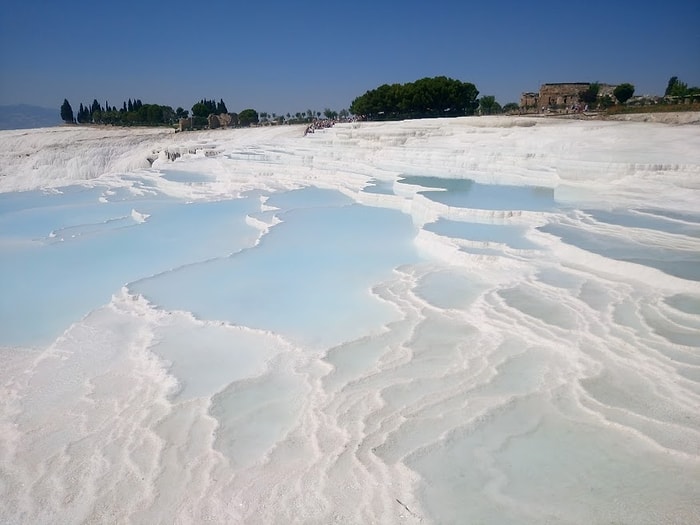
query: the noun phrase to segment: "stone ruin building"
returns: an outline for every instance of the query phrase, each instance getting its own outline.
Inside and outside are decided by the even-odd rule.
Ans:
[[[224,128],[237,125],[238,123],[237,115],[229,113],[222,113],[218,115],[214,114],[210,114],[208,117],[208,125],[209,129]]]
[[[520,108],[521,112],[560,111],[564,112],[576,105],[581,105],[579,98],[579,93],[588,89],[591,83],[587,82],[578,82],[574,83],[549,83],[541,85],[539,92],[530,92],[522,93],[520,101]],[[608,95],[613,96],[613,92],[616,86],[614,85],[599,83],[599,97]]]

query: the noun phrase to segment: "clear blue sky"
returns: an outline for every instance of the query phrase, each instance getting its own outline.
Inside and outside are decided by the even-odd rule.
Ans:
[[[248,108],[274,113],[347,108],[355,97],[384,83],[402,83],[440,74],[476,85],[482,95],[495,95],[499,103],[517,102],[522,91],[537,91],[542,82],[597,81],[608,83],[634,83],[637,94],[662,94],[672,74],[693,86],[700,85],[700,0],[681,0],[673,3],[596,1],[564,2],[500,1],[480,2],[433,0],[356,0],[350,3],[327,0],[272,1],[264,0],[195,2],[190,0],[93,1],[3,0],[0,4],[0,105],[24,103],[57,108],[66,97],[76,111],[80,102],[89,103],[95,98],[119,106],[128,98],[189,109],[199,98],[224,99],[230,112]]]

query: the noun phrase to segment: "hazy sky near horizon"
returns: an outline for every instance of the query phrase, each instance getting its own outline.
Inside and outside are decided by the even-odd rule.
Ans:
[[[544,82],[634,83],[637,94],[662,94],[670,76],[675,75],[692,86],[700,85],[700,1],[682,0],[669,6],[651,2],[606,2],[591,0],[573,5],[559,1],[515,2],[494,0],[490,2],[357,0],[353,2],[253,0],[245,2],[162,0],[85,1],[5,0],[0,5],[0,105],[23,103],[57,108],[66,97],[75,108],[94,99],[119,106],[129,98],[188,109],[201,98],[224,99],[230,112],[250,108],[280,114],[299,111],[348,108],[354,98],[384,83],[400,83],[441,75],[476,84],[481,95],[495,95],[499,103],[517,102],[522,91],[536,91]]]

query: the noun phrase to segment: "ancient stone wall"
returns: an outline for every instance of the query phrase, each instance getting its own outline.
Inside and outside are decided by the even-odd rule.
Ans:
[[[214,114],[210,114],[208,117],[208,125],[209,129],[216,129],[220,127],[221,127],[219,116]]]
[[[208,125],[209,129],[216,129],[221,127],[226,128],[236,124],[233,118],[233,115],[228,113],[222,113],[218,115],[214,114],[210,114],[208,117]]]
[[[567,110],[580,103],[579,94],[589,88],[591,84],[586,82],[578,83],[553,83],[543,84],[540,88],[539,93],[526,92],[521,95],[520,106],[522,110],[536,111]],[[609,84],[599,84],[599,97],[608,96],[614,97],[613,92],[616,86]]]
[[[540,89],[539,98],[539,104],[541,107],[550,108],[570,106],[579,102],[579,92],[587,90],[591,83],[556,83],[552,84],[543,84]]]
[[[180,132],[193,129],[193,121],[191,117],[189,118],[180,118],[179,121],[179,130]]]
[[[533,92],[527,92],[521,94],[520,103],[520,108],[525,109],[535,109],[539,107],[539,93]]]

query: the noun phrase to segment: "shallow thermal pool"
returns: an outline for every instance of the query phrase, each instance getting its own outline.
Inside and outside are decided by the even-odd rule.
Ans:
[[[337,173],[325,174],[319,166],[342,165],[342,151],[320,131],[297,151],[293,145],[219,146],[226,153],[216,158],[193,154],[110,178],[0,194],[0,355],[4,364],[0,376],[0,520],[4,523],[491,523],[495,524],[690,523],[700,521],[700,273],[700,210],[620,200],[617,205],[557,201],[552,186],[478,182],[465,176],[370,171],[356,184],[339,184]],[[363,166],[346,160],[354,178]]]

